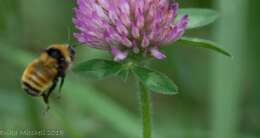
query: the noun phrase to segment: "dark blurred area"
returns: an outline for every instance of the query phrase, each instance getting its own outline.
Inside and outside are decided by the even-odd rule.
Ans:
[[[152,66],[170,76],[179,87],[180,93],[174,96],[168,96],[156,94],[152,94],[153,106],[153,125],[155,138],[260,138],[260,90],[259,86],[260,78],[259,72],[260,68],[259,42],[260,30],[260,10],[258,6],[260,1],[252,0],[185,0],[180,2],[181,7],[204,8],[216,9],[219,13],[220,17],[216,23],[205,27],[187,31],[184,35],[214,40],[233,55],[232,60],[217,53],[203,49],[173,45],[167,48],[167,59],[163,61],[154,61]],[[42,49],[53,43],[66,43],[75,41],[71,33],[76,31],[72,23],[74,1],[70,0],[0,0],[0,107],[0,138],[6,138],[14,136],[16,131],[53,130],[61,131],[59,137],[106,138],[136,138],[141,136],[141,123],[136,85],[132,76],[126,83],[117,78],[108,78],[104,80],[94,80],[82,77],[73,72],[69,72],[64,87],[61,99],[56,99],[57,91],[51,98],[51,109],[46,116],[42,113],[44,106],[41,98],[33,98],[27,95],[20,87],[20,78],[25,66],[38,56]],[[76,63],[96,57],[108,57],[106,52],[82,46],[77,48]],[[16,137],[29,137],[24,134]],[[52,136],[44,135],[40,137],[54,137]]]

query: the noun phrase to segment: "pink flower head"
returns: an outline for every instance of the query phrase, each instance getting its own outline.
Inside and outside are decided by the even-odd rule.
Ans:
[[[180,20],[176,21],[177,12],[179,7],[177,2],[171,3],[167,0],[77,0],[78,7],[75,10],[76,15],[73,21],[79,32],[74,34],[80,43],[88,44],[91,47],[107,50],[110,50],[115,60],[125,60],[130,53],[137,54],[141,52],[149,53],[152,56],[158,59],[163,59],[166,57],[160,50],[161,45],[178,40],[183,35],[188,23],[188,15],[184,15]]]

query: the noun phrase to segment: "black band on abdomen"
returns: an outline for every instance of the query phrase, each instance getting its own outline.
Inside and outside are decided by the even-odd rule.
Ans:
[[[23,81],[22,84],[24,85],[24,89],[29,95],[34,96],[39,96],[39,95],[41,91],[33,87],[29,84],[28,83]]]

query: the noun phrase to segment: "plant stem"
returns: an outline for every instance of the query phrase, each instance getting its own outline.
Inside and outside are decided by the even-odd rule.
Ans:
[[[141,109],[142,116],[143,128],[143,138],[151,138],[152,136],[151,118],[151,110],[150,112],[151,107],[149,106],[151,106],[150,101],[150,94],[148,90],[144,84],[140,81],[139,82],[139,91],[140,95]]]

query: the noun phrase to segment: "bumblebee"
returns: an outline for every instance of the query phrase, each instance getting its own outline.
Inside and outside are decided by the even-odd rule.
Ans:
[[[47,106],[47,111],[49,108],[49,97],[55,88],[58,82],[59,84],[59,90],[60,92],[64,82],[64,80],[66,75],[66,71],[69,70],[73,62],[75,55],[75,51],[74,47],[66,44],[54,44],[49,47],[42,52],[40,56],[27,66],[22,76],[21,81],[22,88],[30,95],[35,97],[38,96],[42,96],[44,102]]]

